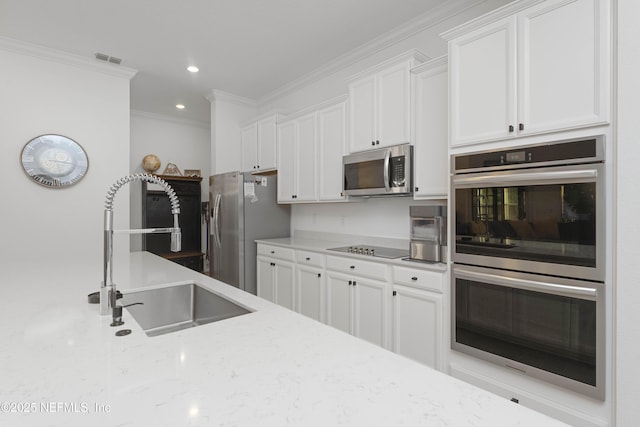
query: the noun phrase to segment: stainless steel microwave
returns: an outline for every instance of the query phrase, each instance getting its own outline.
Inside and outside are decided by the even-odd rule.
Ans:
[[[412,147],[409,143],[347,155],[343,157],[343,188],[345,195],[354,196],[412,195]]]

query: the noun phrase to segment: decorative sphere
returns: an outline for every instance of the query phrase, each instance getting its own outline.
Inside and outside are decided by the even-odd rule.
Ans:
[[[157,156],[153,154],[149,154],[144,157],[142,161],[142,165],[145,171],[152,173],[156,171],[160,168],[161,164],[160,160]]]

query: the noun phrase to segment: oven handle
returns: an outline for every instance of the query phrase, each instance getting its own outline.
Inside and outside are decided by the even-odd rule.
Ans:
[[[544,282],[520,279],[478,272],[472,271],[460,270],[456,269],[454,275],[459,278],[508,287],[569,297],[578,297],[581,299],[596,301],[597,297],[597,289],[591,288],[565,285],[548,283]]]
[[[594,180],[598,178],[598,173],[597,169],[586,169],[582,170],[558,171],[533,172],[515,173],[497,175],[493,174],[477,176],[453,176],[453,185],[474,185],[499,186],[512,185],[513,183],[528,182],[540,182],[557,181],[567,183],[572,180]]]

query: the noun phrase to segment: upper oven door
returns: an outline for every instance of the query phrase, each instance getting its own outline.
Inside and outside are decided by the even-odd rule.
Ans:
[[[455,225],[452,229],[454,262],[598,281],[604,281],[604,232],[605,222],[604,165],[600,163],[456,175],[452,178],[452,205],[455,209]]]

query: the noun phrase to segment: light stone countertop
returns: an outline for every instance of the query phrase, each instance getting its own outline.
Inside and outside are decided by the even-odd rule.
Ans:
[[[147,337],[125,309],[123,314],[124,326],[112,329],[110,316],[98,316],[98,306],[87,304],[87,294],[96,290],[100,273],[89,266],[3,266],[2,281],[4,288],[0,316],[2,327],[0,343],[0,425],[15,426],[315,426],[554,426],[562,423],[274,304],[146,252],[136,252],[115,266],[115,279],[121,290],[192,280],[253,309],[253,313],[157,337]],[[131,328],[131,335],[116,338],[115,329]]]
[[[371,238],[354,236],[345,237],[328,233],[303,232],[298,235],[287,237],[264,239],[260,239],[256,240],[257,243],[266,244],[301,250],[323,253],[323,254],[372,261],[409,268],[425,269],[443,272],[447,270],[447,263],[434,263],[411,260],[399,258],[390,258],[376,257],[329,250],[331,248],[341,247],[353,245],[369,245],[386,246],[392,248],[408,249],[409,245],[408,241],[399,239],[389,239],[370,237]]]

